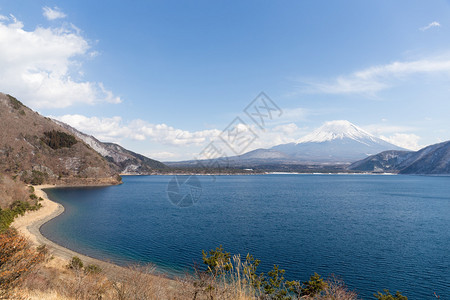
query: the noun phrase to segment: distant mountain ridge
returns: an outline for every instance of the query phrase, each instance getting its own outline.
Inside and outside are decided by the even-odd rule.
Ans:
[[[346,120],[338,120],[327,122],[309,134],[299,139],[296,143],[292,143],[275,146],[269,149],[283,153],[299,161],[314,163],[351,163],[355,161],[380,152],[388,150],[406,150],[376,137]]]
[[[338,120],[324,123],[323,125],[294,143],[283,144],[272,147],[268,149],[257,149],[238,156],[229,157],[227,161],[232,167],[251,167],[261,165],[271,165],[282,164],[287,165],[291,164],[318,165],[347,165],[377,153],[388,150],[395,150],[402,151],[407,150],[376,137],[346,120]],[[196,161],[187,161],[183,162],[173,162],[168,164],[173,166],[193,165]]]
[[[428,146],[415,152],[409,151],[388,151],[382,152],[352,164],[347,168],[351,170],[369,172],[389,172],[403,174],[450,174],[450,141],[440,143]]]
[[[130,175],[146,175],[155,174],[162,170],[166,170],[168,167],[164,164],[156,160],[151,159],[140,154],[128,150],[117,144],[101,142],[93,136],[81,132],[67,124],[57,120],[51,119],[56,123],[69,131],[82,140],[110,162],[115,170],[121,174]]]

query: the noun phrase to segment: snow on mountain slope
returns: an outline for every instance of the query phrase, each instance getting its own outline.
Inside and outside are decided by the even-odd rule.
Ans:
[[[388,151],[377,154],[360,161],[354,163],[347,168],[350,170],[364,171],[371,172],[391,172],[405,174],[450,174],[450,141],[445,142],[428,146],[416,152],[394,151]]]
[[[369,133],[346,120],[338,120],[334,121],[329,121],[309,134],[299,139],[296,144],[302,143],[315,142],[317,143],[329,141],[337,139],[341,139],[348,138],[364,143],[368,140],[373,142],[377,142],[382,141]]]
[[[406,150],[376,137],[346,120],[329,121],[295,143],[284,144],[272,147],[271,149],[285,154],[298,161],[313,163],[350,163],[387,150]]]
[[[325,122],[323,125],[297,141],[296,143],[281,144],[268,149],[257,149],[238,156],[228,157],[228,162],[234,166],[246,166],[287,164],[324,165],[339,165],[352,163],[384,151],[391,150],[403,151],[406,150],[376,137],[348,121],[343,120]],[[178,162],[179,165],[192,163],[192,161]]]
[[[152,174],[158,170],[162,170],[168,167],[162,163],[126,149],[119,145],[112,143],[107,143],[101,142],[94,137],[81,132],[67,124],[57,120],[52,119],[52,121],[63,127],[71,132],[97,152],[108,160],[113,165],[116,170],[122,174],[137,175],[148,174]]]

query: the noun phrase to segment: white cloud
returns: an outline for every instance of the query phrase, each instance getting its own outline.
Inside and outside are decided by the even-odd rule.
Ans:
[[[102,83],[83,81],[73,79],[72,75],[79,76],[83,58],[89,57],[90,44],[71,26],[66,26],[54,28],[48,28],[38,27],[31,31],[25,30],[23,24],[11,15],[6,21],[3,17],[0,21],[0,91],[12,94],[33,108],[61,108],[81,103],[86,104],[95,104],[100,102],[119,103],[121,99],[105,88]]]
[[[435,21],[432,22],[426,26],[419,28],[421,31],[425,31],[431,28],[436,27],[441,27],[441,24],[439,22]]]
[[[243,152],[237,153],[231,150],[225,142],[218,138],[213,140],[215,147],[221,150],[225,155],[222,156],[232,156],[246,153],[246,152],[262,148],[269,148],[276,145],[295,142],[307,133],[305,128],[299,128],[295,123],[290,123],[272,127],[265,130],[260,130],[258,126],[252,125],[236,124],[240,132],[251,132],[256,133],[257,137],[246,147],[239,147],[240,141],[236,139],[236,144],[232,144],[231,146],[238,151],[244,148]],[[206,156],[196,155],[195,158],[212,158]],[[205,143],[203,147],[208,146]]]
[[[189,131],[172,127],[166,124],[154,124],[138,119],[128,122],[124,122],[121,117],[116,116],[109,118],[89,117],[76,114],[51,117],[68,124],[85,133],[90,134],[102,141],[123,144],[128,139],[139,141],[141,144],[140,149],[143,145],[157,149],[152,152],[147,152],[148,156],[164,160],[170,159],[174,160],[185,159],[192,159],[196,157],[200,157],[200,154],[207,145],[212,142],[223,150],[226,156],[231,156],[236,155],[220,140],[219,135],[222,131],[218,129],[213,129],[194,131]],[[248,129],[257,133],[258,137],[245,151],[245,152],[259,148],[268,148],[280,144],[295,142],[306,133],[305,128],[299,128],[295,123],[290,123],[272,127],[262,131],[255,125],[251,125]],[[241,129],[246,130],[245,125],[239,123]]]
[[[90,134],[103,141],[118,142],[124,139],[131,139],[141,141],[148,140],[165,145],[177,146],[194,145],[203,145],[219,135],[220,131],[215,129],[198,131],[193,132],[175,128],[164,124],[153,124],[139,119],[133,120],[127,123],[123,122],[121,117],[117,116],[109,118],[88,117],[76,114],[77,115],[66,115],[54,117],[53,118],[68,124],[81,131]]]
[[[252,146],[253,149],[260,148],[268,148],[272,147],[276,145],[295,142],[308,132],[303,128],[298,127],[295,123],[290,123],[276,126],[268,129],[264,132],[259,133],[259,137]]]
[[[450,58],[435,58],[433,59],[425,59],[413,61],[399,62],[395,62],[385,65],[375,66],[352,73],[353,74],[339,76],[331,81],[316,82],[310,81],[301,82],[306,85],[307,91],[315,93],[336,94],[349,94],[353,93],[372,94],[390,87],[397,82],[407,80],[409,76],[417,74],[450,73]]]
[[[424,147],[424,146],[418,143],[421,137],[411,132],[417,130],[417,128],[408,126],[390,125],[384,123],[388,120],[382,119],[383,123],[379,124],[374,124],[363,126],[363,129],[380,138],[386,141],[409,150],[418,150]]]
[[[43,15],[49,20],[53,20],[63,18],[67,17],[66,16],[58,7],[54,7],[53,9],[49,7],[43,7]]]
[[[393,125],[385,124],[381,123],[383,124],[374,124],[363,126],[362,127],[363,129],[372,134],[377,136],[389,134],[400,133],[410,132],[416,130],[416,128],[415,127],[405,126]]]
[[[380,136],[382,139],[395,145],[411,150],[415,150],[415,151],[420,149],[424,147],[423,146],[419,144],[420,137],[415,134],[397,133],[388,137],[384,136]]]
[[[162,161],[166,161],[174,158],[178,156],[176,153],[169,152],[165,151],[160,151],[162,152],[153,152],[147,153],[144,155],[150,158]]]
[[[68,124],[84,133],[90,134],[102,141],[111,142],[117,142],[126,137],[133,139],[140,140],[140,137],[131,132],[128,128],[122,125],[122,118],[117,116],[109,118],[88,117],[81,115],[76,114],[74,115],[65,115],[57,117],[51,117]]]

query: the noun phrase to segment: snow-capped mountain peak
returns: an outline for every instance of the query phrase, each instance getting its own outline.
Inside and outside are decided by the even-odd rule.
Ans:
[[[297,142],[297,144],[313,142],[318,143],[347,138],[364,143],[364,141],[369,140],[376,143],[379,139],[357,126],[346,120],[336,120],[327,122],[309,134],[301,138]]]

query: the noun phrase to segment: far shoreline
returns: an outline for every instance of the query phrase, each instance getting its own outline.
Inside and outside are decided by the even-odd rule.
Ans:
[[[235,175],[235,176],[268,175],[422,175],[420,174],[407,174],[391,173],[387,172],[383,173],[369,172],[322,172],[324,173],[318,172],[313,172],[309,173],[305,172],[262,172],[260,173],[168,173],[146,174],[118,174],[121,176],[182,176],[231,176]],[[422,174],[425,175],[430,175],[428,174]],[[77,187],[82,187],[81,185]]]

